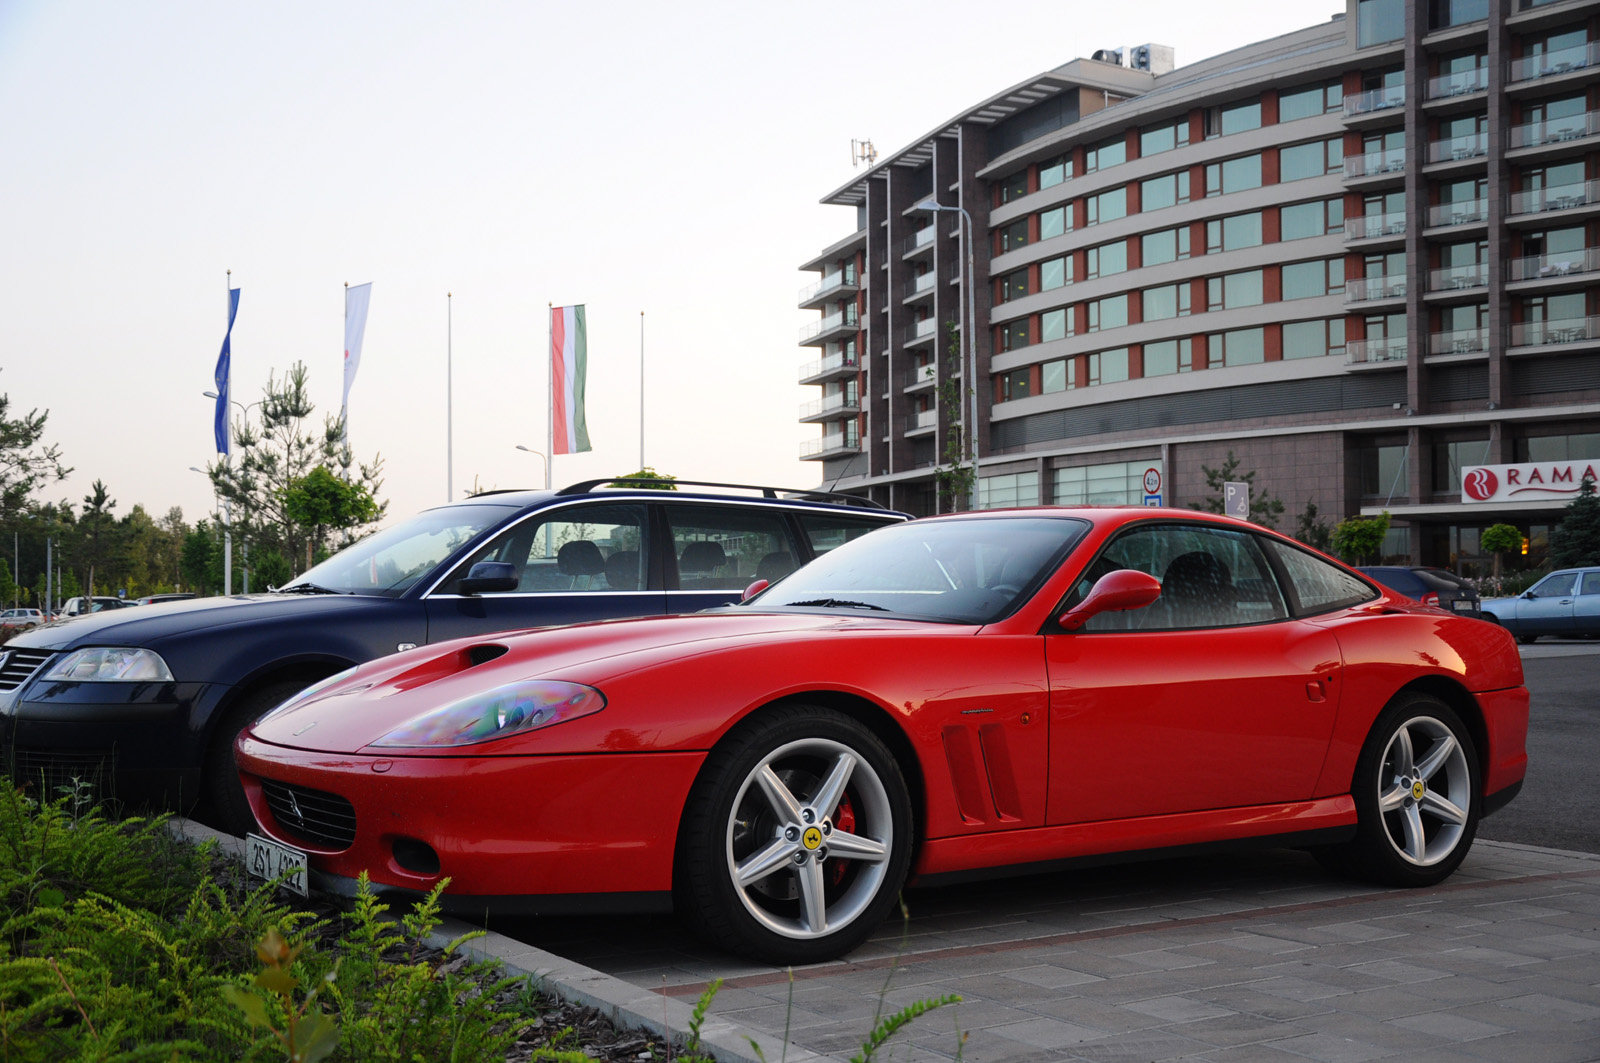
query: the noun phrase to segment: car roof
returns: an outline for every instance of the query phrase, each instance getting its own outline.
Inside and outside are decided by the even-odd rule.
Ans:
[[[751,502],[833,512],[849,511],[889,518],[909,519],[909,514],[891,510],[863,497],[830,492],[825,489],[783,488],[769,486],[686,480],[664,481],[610,479],[584,481],[554,490],[532,489],[497,489],[429,508],[433,511],[470,506],[515,507],[519,509],[536,509],[554,503],[582,498],[596,498],[606,500],[681,501],[687,499],[716,502]],[[642,485],[652,483],[671,484],[671,491]],[[685,486],[718,489],[714,490],[685,490]]]

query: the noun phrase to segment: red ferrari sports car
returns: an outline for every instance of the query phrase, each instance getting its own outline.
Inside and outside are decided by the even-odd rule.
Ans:
[[[381,890],[423,892],[447,877],[446,905],[456,911],[676,910],[723,947],[776,963],[808,963],[853,949],[891,909],[902,886],[1052,869],[1113,856],[1246,844],[1310,847],[1328,867],[1389,884],[1425,886],[1449,876],[1469,850],[1479,818],[1512,799],[1524,778],[1528,697],[1514,640],[1498,626],[1409,601],[1289,539],[1244,522],[1166,509],[1036,509],[935,517],[887,527],[840,547],[772,585],[755,584],[742,604],[693,615],[589,624],[438,643],[371,662],[295,696],[240,737],[236,753],[245,789],[272,852],[306,853],[313,881],[342,890],[363,870]]]

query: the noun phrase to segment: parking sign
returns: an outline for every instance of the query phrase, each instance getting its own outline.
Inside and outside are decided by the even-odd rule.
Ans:
[[[1224,486],[1224,514],[1241,519],[1248,519],[1250,504],[1250,485],[1245,482],[1226,482]]]

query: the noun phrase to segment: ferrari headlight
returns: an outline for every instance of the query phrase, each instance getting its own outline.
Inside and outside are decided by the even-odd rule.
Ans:
[[[485,691],[433,710],[404,724],[370,744],[381,747],[447,747],[472,745],[538,729],[598,712],[607,703],[600,691],[590,687],[562,681],[522,680]]]
[[[42,679],[87,682],[172,682],[174,678],[164,660],[153,651],[141,648],[111,647],[97,647],[82,649],[69,653],[54,664],[43,674]]]

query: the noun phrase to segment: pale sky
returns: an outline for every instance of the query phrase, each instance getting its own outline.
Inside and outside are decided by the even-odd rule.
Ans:
[[[546,448],[546,304],[587,304],[591,453],[556,458],[555,484],[634,470],[640,458],[640,312],[645,312],[644,461],[678,477],[808,487],[822,470],[796,455],[820,430],[797,422],[798,408],[820,392],[796,384],[799,367],[819,355],[798,347],[797,291],[817,277],[795,267],[854,228],[854,210],[817,203],[851,176],[850,139],[868,138],[889,154],[987,96],[1095,49],[1153,42],[1172,45],[1182,65],[1340,13],[1340,0],[1102,3],[1066,0],[792,3],[148,3],[0,0],[0,385],[17,411],[49,410],[48,437],[77,471],[42,497],[77,504],[99,477],[126,513],[136,501],[157,516],[178,505],[191,523],[213,510],[208,481],[188,470],[213,458],[211,377],[225,327],[227,269],[243,292],[233,339],[234,399],[255,402],[270,373],[304,360],[319,413],[337,411],[341,388],[343,284],[373,283],[369,325],[350,407],[351,441],[359,457],[383,456],[391,521],[446,500],[446,292],[453,292],[453,488],[543,486],[541,460],[514,447]],[[1001,12],[994,32],[974,31],[989,10]]]

